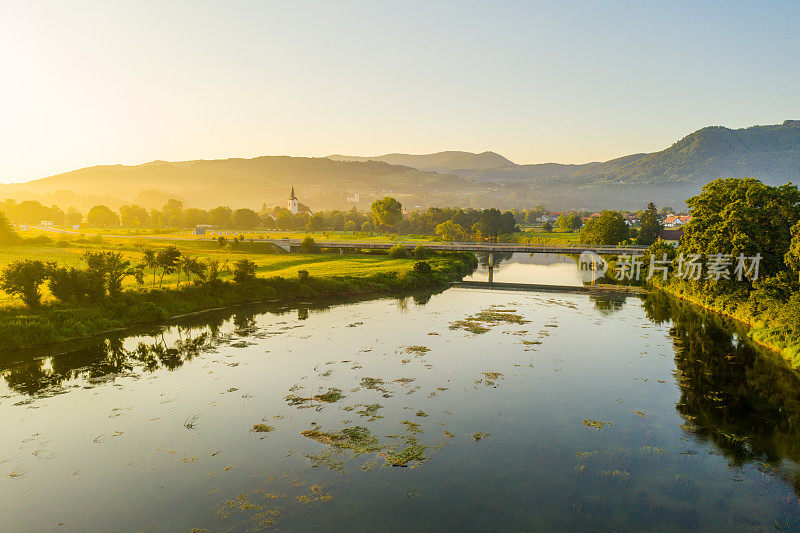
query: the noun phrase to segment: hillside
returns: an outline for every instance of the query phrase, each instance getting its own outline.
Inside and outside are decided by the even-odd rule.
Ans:
[[[370,193],[414,194],[422,190],[428,191],[463,186],[459,178],[376,161],[362,162],[333,161],[326,158],[305,158],[282,156],[267,156],[248,159],[203,160],[179,162],[156,161],[134,166],[114,165],[89,167],[25,183],[0,186],[0,197],[42,198],[49,197],[56,203],[65,203],[58,198],[79,197],[73,202],[82,205],[82,197],[101,199],[113,205],[135,201],[145,205],[162,206],[166,198],[177,198],[189,205],[206,208],[222,205],[260,207],[264,202],[268,205],[284,205],[290,186],[297,188],[302,201],[317,208],[346,207],[346,197],[358,191],[368,202]]]
[[[445,151],[432,154],[415,155],[396,153],[368,157],[333,154],[327,158],[339,161],[379,161],[394,165],[400,165],[415,168],[420,170],[444,173],[456,173],[460,171],[468,172],[472,170],[489,169],[506,166],[515,166],[515,163],[496,153],[488,151],[479,154],[460,151]]]
[[[163,205],[170,198],[177,198],[190,205],[209,209],[219,204],[241,207],[284,205],[289,187],[295,186],[302,201],[313,209],[353,208],[347,197],[359,192],[361,210],[377,197],[394,195],[408,208],[439,206],[524,208],[543,203],[555,209],[572,208],[640,208],[652,199],[660,205],[681,206],[687,197],[697,193],[704,184],[718,177],[756,177],[771,185],[800,181],[800,120],[787,120],[783,124],[735,129],[709,126],[690,134],[664,150],[649,154],[638,153],[607,161],[578,164],[551,163],[519,165],[493,152],[475,153],[452,151],[424,155],[390,154],[374,157],[333,155],[328,158],[269,156],[246,159],[205,160],[177,162],[156,161],[136,166],[119,165],[90,167],[22,184],[0,185],[0,198],[36,199],[49,204],[86,209],[99,202],[114,207],[132,201],[151,208]]]

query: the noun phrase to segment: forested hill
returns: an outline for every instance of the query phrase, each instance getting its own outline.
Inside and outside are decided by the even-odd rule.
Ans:
[[[0,185],[0,198],[34,199],[64,207],[73,206],[85,209],[100,202],[113,206],[134,202],[150,207],[160,207],[170,198],[178,198],[188,205],[207,208],[223,205],[257,208],[263,205],[284,205],[290,186],[295,186],[302,202],[314,209],[367,208],[372,200],[391,194],[409,208],[437,206],[520,208],[543,204],[553,209],[642,208],[649,200],[679,208],[685,199],[697,193],[704,184],[719,177],[755,177],[770,185],[800,182],[800,120],[788,120],[779,125],[742,128],[709,127],[698,130],[659,152],[634,154],[604,162],[565,165],[556,163],[519,165],[494,152],[475,153],[450,151],[424,155],[391,154],[375,157],[339,156],[316,158],[277,156],[237,159],[172,162],[159,161],[133,166],[116,165],[90,167],[22,184]],[[359,192],[359,204],[347,201]]]
[[[211,208],[220,205],[259,207],[266,202],[268,206],[284,205],[291,186],[295,187],[302,202],[316,209],[346,206],[346,198],[358,192],[362,195],[387,191],[401,195],[466,188],[461,178],[376,161],[362,162],[333,161],[329,159],[280,156],[266,156],[249,159],[202,160],[178,162],[155,161],[135,166],[116,165],[94,166],[25,183],[0,186],[0,198],[17,197],[39,199],[44,196],[47,201],[66,205],[83,204],[82,197],[89,197],[89,202],[102,201],[113,204],[135,201],[144,205],[160,206],[169,198],[178,198],[188,205],[204,208]]]
[[[461,171],[467,172],[476,170],[496,168],[509,165],[515,167],[515,163],[496,153],[488,151],[479,154],[460,151],[446,151],[432,154],[413,155],[409,154],[395,153],[378,156],[351,156],[335,154],[327,157],[333,160],[346,161],[380,161],[394,165],[401,165],[423,170],[444,173],[457,173]]]

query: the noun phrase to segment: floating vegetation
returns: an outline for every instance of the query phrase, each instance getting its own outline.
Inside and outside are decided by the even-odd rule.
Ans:
[[[614,470],[612,471],[601,471],[600,474],[606,477],[619,478],[626,479],[630,476],[630,472],[619,470]]]
[[[536,341],[524,340],[522,342],[523,345],[538,345],[542,344],[542,342],[537,340]]]
[[[413,345],[409,346],[406,346],[404,350],[405,353],[412,353],[416,355],[423,355],[431,350],[430,348],[420,345]]]
[[[583,422],[584,425],[593,429],[601,429],[607,426],[612,426],[613,424],[609,422],[589,419],[585,419]]]
[[[408,467],[411,462],[421,463],[425,461],[425,457],[424,454],[427,447],[418,443],[414,443],[396,452],[388,452],[386,455],[387,464],[398,467]]]
[[[423,433],[422,426],[414,422],[408,420],[404,420],[399,423],[405,426],[405,430],[410,432],[414,434],[419,433]]]
[[[596,455],[599,452],[595,451],[589,451],[585,452],[579,451],[576,454],[577,457],[588,457]]]
[[[418,410],[415,415],[418,417],[428,417],[428,414],[425,412],[421,410]]]
[[[389,392],[382,386],[386,383],[380,378],[365,377],[361,379],[360,385],[367,389],[376,390],[384,393]]]
[[[356,327],[364,324],[363,323],[363,322],[358,321],[360,322],[356,322],[348,324],[347,327],[352,328],[352,327]]]
[[[453,438],[456,436],[450,432],[446,430],[443,430],[442,434],[444,438],[448,439]]]
[[[503,373],[497,372],[483,372],[482,374],[489,380],[495,381],[499,379],[503,379],[504,377]]]
[[[635,410],[633,410],[630,412],[644,418],[648,416],[643,412]]]
[[[260,423],[253,425],[253,426],[250,431],[250,432],[261,433],[265,433],[274,431],[275,427],[271,426],[265,424]]]
[[[356,455],[364,453],[379,451],[383,448],[379,443],[378,439],[372,435],[369,429],[362,426],[356,426],[344,429],[337,433],[323,432],[317,429],[305,430],[301,434],[306,437],[321,443],[332,446],[336,448],[352,450]]]
[[[490,434],[485,432],[479,431],[472,434],[472,437],[475,443],[481,440],[490,436]]]
[[[493,308],[489,308],[467,318],[450,323],[449,330],[461,329],[474,334],[480,334],[488,332],[492,327],[504,324],[523,324],[531,322],[520,315],[516,314],[516,310],[505,309],[501,310]]]
[[[340,389],[336,388],[329,388],[329,390],[322,394],[313,395],[313,399],[321,401],[327,403],[334,403],[340,400],[345,397]]]
[[[367,404],[362,406],[362,409],[356,411],[359,415],[365,418],[369,421],[373,421],[384,417],[376,413],[383,407],[381,404]]]

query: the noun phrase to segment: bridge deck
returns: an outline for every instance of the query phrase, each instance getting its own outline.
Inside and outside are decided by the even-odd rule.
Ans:
[[[334,241],[316,241],[317,245],[324,248],[339,249],[388,249],[398,244],[402,245],[411,250],[420,244],[429,250],[446,251],[495,252],[540,253],[579,254],[587,251],[599,254],[615,255],[624,254],[643,254],[648,248],[643,246],[551,246],[515,243],[440,243],[436,242],[414,243],[380,242]],[[256,239],[252,242],[268,242],[285,249],[300,247],[301,241],[299,239]]]
[[[469,289],[485,289],[494,290],[548,292],[592,294],[599,295],[630,295],[643,294],[647,292],[643,287],[635,286],[601,284],[588,286],[574,286],[543,284],[519,283],[497,282],[462,281],[453,283],[454,287]]]

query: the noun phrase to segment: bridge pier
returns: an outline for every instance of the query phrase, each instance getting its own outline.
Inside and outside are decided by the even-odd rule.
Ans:
[[[494,253],[490,251],[488,258],[488,281],[489,283],[493,283],[494,258]]]

